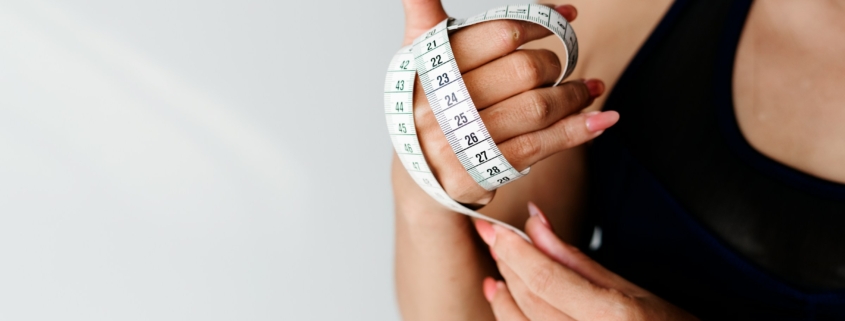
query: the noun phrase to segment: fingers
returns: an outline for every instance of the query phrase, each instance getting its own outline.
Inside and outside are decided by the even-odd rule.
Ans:
[[[463,75],[464,81],[468,91],[477,109],[483,109],[514,95],[544,85],[552,84],[560,75],[561,67],[557,57],[554,53],[548,50],[520,50],[492,62],[480,68],[471,71]]]
[[[524,21],[508,20],[487,21],[461,30],[450,36],[451,47],[455,58],[461,72],[472,70],[506,55],[514,51],[526,43],[551,35],[551,31],[540,25]]]
[[[544,214],[536,208],[530,209],[532,215],[526,223],[526,232],[534,243],[534,246],[553,260],[569,268],[593,283],[601,287],[617,289],[629,294],[641,292],[639,288],[623,278],[608,270],[590,258],[577,248],[561,241],[554,233],[549,226],[543,223]]]
[[[507,290],[510,297],[524,316],[532,320],[634,320],[698,320],[694,316],[625,280],[601,266],[576,249],[562,242],[554,235],[544,214],[535,206],[529,203],[530,218],[526,223],[526,229],[537,249],[509,230],[481,220],[475,222],[476,228],[485,243],[489,245],[500,272],[507,282]],[[490,300],[499,293],[489,291],[492,280],[485,280],[485,296]]]
[[[450,38],[453,43],[452,49],[461,72],[471,70],[513,51],[528,42],[551,35],[550,31],[540,25],[522,21],[502,20],[488,22],[454,33]],[[448,17],[440,0],[402,0],[405,14],[405,36],[402,44],[410,44],[413,39],[434,26]],[[572,5],[562,5],[553,8],[570,22],[575,20],[578,11]]]
[[[490,303],[495,317],[497,321],[528,321],[528,320],[518,307],[504,282],[500,281],[496,281],[488,276],[483,283],[483,288],[485,296]]]
[[[574,320],[569,316],[555,308],[528,290],[522,280],[518,278],[508,266],[500,261],[497,261],[498,267],[507,284],[509,292],[520,309],[530,320]]]
[[[572,5],[565,4],[553,8],[563,16],[566,20],[570,22],[574,21],[577,17],[578,13],[576,7],[572,6]]]
[[[509,53],[529,42],[551,35],[551,31],[540,25],[528,22],[512,20],[499,20],[486,22],[459,31],[450,36],[454,56],[461,72],[472,70]],[[577,11],[572,5],[564,5],[553,8],[569,21],[573,21],[577,15]]]
[[[519,135],[546,128],[564,117],[579,111],[588,106],[592,96],[584,82],[578,81],[570,81],[555,87],[541,88],[521,93],[506,100],[480,111],[480,115],[485,125],[496,143],[500,143]]]
[[[521,171],[535,163],[553,154],[582,144],[600,135],[603,131],[616,123],[620,115],[614,111],[605,111],[603,112],[594,112],[571,115],[558,121],[549,127],[544,129],[517,136],[497,145],[505,157],[516,169]]]
[[[621,292],[599,287],[576,273],[552,260],[517,235],[498,226],[492,226],[488,223],[480,220],[475,224],[483,239],[497,255],[497,262],[502,262],[510,268],[515,276],[522,280],[528,290],[557,309],[578,320],[594,320],[601,316],[613,315],[626,312],[618,309],[635,305],[626,303],[627,298]]]
[[[448,17],[440,1],[441,0],[403,0],[403,4],[405,15],[405,36],[403,44],[408,44],[412,42],[414,38],[421,34],[425,31],[435,26],[435,25]]]

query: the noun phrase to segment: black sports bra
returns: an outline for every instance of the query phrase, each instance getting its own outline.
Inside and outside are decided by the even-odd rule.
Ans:
[[[648,44],[632,63],[636,68],[626,72],[624,80],[611,93],[605,108],[620,111],[621,120],[614,130],[621,143],[640,164],[650,171],[681,206],[730,247],[764,270],[804,288],[821,289],[845,288],[845,186],[805,174],[766,157],[752,148],[740,133],[733,111],[732,78],[735,53],[747,12],[730,11],[731,1],[690,1],[669,28],[662,28],[659,42]]]

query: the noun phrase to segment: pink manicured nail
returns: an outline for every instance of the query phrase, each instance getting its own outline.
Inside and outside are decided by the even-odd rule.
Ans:
[[[547,218],[541,210],[534,203],[529,201],[528,204],[528,208],[530,216],[537,216],[544,225],[551,230],[552,228]]]
[[[600,80],[596,79],[589,79],[584,82],[592,98],[595,98],[599,96],[604,93],[605,89],[604,83]]]
[[[494,230],[492,225],[488,222],[481,220],[476,220],[475,223],[476,228],[483,241],[488,245],[491,246],[495,243],[496,236],[496,232]]]
[[[490,277],[486,277],[483,282],[483,291],[485,298],[489,301],[487,302],[492,301],[495,296],[495,295],[498,290],[498,285],[496,281],[492,278]]]
[[[597,132],[602,131],[614,125],[619,119],[619,113],[615,111],[605,111],[603,112],[593,112],[585,114],[587,115],[586,123],[587,129],[591,132]]]

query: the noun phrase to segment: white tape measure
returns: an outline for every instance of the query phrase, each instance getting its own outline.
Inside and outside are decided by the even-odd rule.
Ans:
[[[415,78],[418,74],[433,113],[455,154],[471,177],[486,190],[493,190],[526,175],[530,169],[520,172],[510,165],[495,144],[483,123],[462,79],[449,42],[448,31],[487,21],[508,19],[525,21],[539,24],[552,31],[564,44],[567,56],[561,75],[554,85],[558,84],[573,71],[578,58],[577,39],[567,20],[550,7],[532,4],[497,7],[467,19],[447,19],[414,40],[412,44],[399,50],[390,63],[385,82],[384,95],[386,123],[395,149],[404,167],[419,186],[439,202],[451,210],[508,227],[527,239],[520,230],[467,208],[449,197],[432,173],[422,152],[415,128],[413,113],[413,91]]]

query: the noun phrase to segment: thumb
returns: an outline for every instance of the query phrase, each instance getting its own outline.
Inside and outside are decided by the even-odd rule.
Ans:
[[[413,39],[434,26],[448,17],[440,1],[441,0],[403,0],[405,16],[405,35],[403,43],[406,44],[412,43]]]

